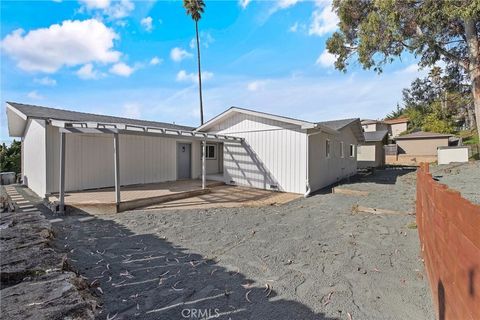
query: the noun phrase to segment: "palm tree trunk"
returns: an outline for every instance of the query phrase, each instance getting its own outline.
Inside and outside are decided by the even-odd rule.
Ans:
[[[204,123],[203,109],[202,92],[201,70],[200,55],[199,33],[198,30],[198,21],[195,21],[196,33],[197,53],[198,70],[199,86],[200,109],[201,125],[205,124]]]

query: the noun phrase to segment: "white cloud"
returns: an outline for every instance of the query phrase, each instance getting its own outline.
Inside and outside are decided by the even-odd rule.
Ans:
[[[151,32],[153,29],[153,19],[149,16],[147,17],[146,17],[141,20],[141,24],[145,29],[147,32]]]
[[[239,4],[243,9],[247,9],[245,8],[250,4],[251,0],[239,0]]]
[[[18,29],[6,36],[0,43],[2,50],[17,61],[17,66],[22,69],[28,71],[38,71],[48,73],[54,73],[63,66],[73,66],[93,62],[110,63],[118,61],[121,53],[113,50],[114,40],[118,39],[118,35],[111,29],[107,27],[101,22],[94,19],[81,21],[77,20],[73,21],[69,20],[63,21],[62,24],[56,24],[52,25],[48,28],[44,28],[32,30],[25,34],[24,30]]]
[[[35,78],[34,81],[35,83],[47,86],[55,86],[57,84],[56,80],[49,77],[44,77],[42,78]]]
[[[182,70],[177,73],[176,77],[176,81],[181,82],[188,82],[197,83],[198,81],[198,74],[196,73],[188,73],[184,70]],[[210,79],[214,77],[212,72],[205,71],[201,73],[202,75],[202,81],[205,81]]]
[[[418,73],[420,70],[420,68],[417,63],[413,63],[415,64],[411,64],[404,68],[396,72],[399,73],[405,73],[409,74]]]
[[[316,64],[325,67],[333,67],[336,60],[336,56],[330,53],[325,49],[320,55],[316,61]]]
[[[136,119],[140,118],[142,113],[142,109],[140,105],[136,103],[126,103],[122,108],[122,112],[121,116],[129,118],[132,118]]]
[[[260,90],[264,88],[266,84],[266,81],[257,80],[255,81],[249,82],[247,85],[247,89],[250,91],[256,91]]]
[[[105,9],[109,7],[111,1],[109,0],[79,0],[79,2],[83,4],[89,9]]]
[[[36,90],[29,92],[27,95],[28,98],[35,100],[40,100],[44,98],[43,96],[39,94]]]
[[[170,56],[173,61],[178,62],[182,61],[184,59],[193,57],[193,54],[190,53],[185,50],[178,47],[176,47],[172,49],[170,53]]]
[[[335,12],[330,4],[320,9],[320,8],[315,10],[312,15],[312,20],[309,29],[309,35],[313,35],[322,36],[328,33],[332,32],[336,30],[338,25],[339,19]]]
[[[296,22],[291,26],[290,25],[289,31],[291,32],[295,32],[293,33],[297,32],[298,28],[298,22]]]
[[[211,35],[209,32],[200,32],[199,39],[200,43],[203,47],[208,48],[210,45],[211,44],[215,42],[215,40]],[[196,47],[196,38],[192,38],[189,44],[189,46],[191,49],[195,49]]]
[[[121,76],[125,77],[129,77],[135,70],[135,69],[122,62],[121,62],[113,65],[109,70],[110,73]]]
[[[279,0],[277,4],[277,6],[281,9],[285,9],[295,5],[296,4],[302,0]]]
[[[155,56],[155,57],[152,58],[149,63],[151,64],[149,65],[157,65],[163,62],[163,59],[161,59]]]
[[[87,64],[86,64],[76,71],[76,74],[80,79],[87,80],[99,79],[101,77],[101,73],[100,73],[96,70],[94,68],[93,64],[89,63]]]
[[[81,8],[81,11],[85,10],[99,10],[103,15],[107,16],[112,19],[121,19],[127,17],[133,11],[135,7],[134,3],[130,0],[121,0],[117,1],[105,0],[78,0],[85,6]]]

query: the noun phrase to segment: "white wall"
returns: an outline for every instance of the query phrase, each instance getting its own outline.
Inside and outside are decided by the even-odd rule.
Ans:
[[[340,135],[336,136],[323,132],[320,134],[314,134],[309,137],[309,182],[312,191],[318,190],[352,175],[357,172],[357,161],[356,157],[357,153],[356,147],[357,141],[350,128],[346,127],[340,131]],[[326,140],[330,139],[330,157],[326,157]],[[350,144],[353,144],[355,149],[354,156],[351,158],[349,152]],[[344,155],[342,158],[341,145],[342,140],[344,149]]]
[[[392,124],[389,125],[389,133],[393,136],[391,137],[396,137],[407,130],[407,124],[405,121],[404,123]]]
[[[29,120],[26,127],[24,137],[22,141],[22,163],[23,183],[39,196],[43,198],[46,193],[46,150],[45,145],[46,137],[45,120]]]
[[[187,141],[161,137],[130,135],[120,135],[120,181],[122,185],[139,184],[176,180],[177,171],[176,164],[177,141],[188,142],[192,143],[192,178],[198,178],[201,174],[201,165],[200,161],[201,153],[199,141]],[[67,191],[114,186],[113,145],[113,136],[108,134],[67,134],[66,147],[66,173],[65,182]],[[58,192],[59,170],[59,132],[57,127],[48,126],[48,141],[47,145],[48,155],[48,192]]]
[[[288,192],[301,193],[306,192],[306,135],[305,130],[301,130],[299,126],[240,113],[235,113],[212,128],[208,131],[245,138],[244,144],[224,141],[224,174],[227,183],[259,188],[270,189],[270,185],[277,185],[279,190]]]
[[[447,147],[439,148],[437,149],[438,155],[438,164],[448,164],[453,162],[457,162],[461,163],[468,162],[468,156],[469,152],[467,146],[463,146],[465,147]]]

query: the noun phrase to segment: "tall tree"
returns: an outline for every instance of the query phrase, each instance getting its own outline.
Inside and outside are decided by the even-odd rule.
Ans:
[[[373,69],[378,72],[382,72],[382,67],[407,51],[420,58],[419,65],[423,67],[435,65],[439,60],[443,60],[448,68],[455,67],[460,70],[468,76],[474,101],[477,129],[480,134],[480,0],[333,0],[333,6],[340,19],[339,30],[328,39],[327,44],[328,51],[337,56],[335,67],[340,70],[345,71],[351,57],[355,56],[365,69]]]
[[[183,0],[183,5],[186,10],[187,15],[191,16],[195,23],[196,37],[197,53],[198,71],[199,89],[200,111],[201,123],[203,126],[204,122],[203,106],[202,91],[201,70],[200,47],[199,39],[198,22],[201,18],[201,16],[204,12],[205,4],[203,0]]]

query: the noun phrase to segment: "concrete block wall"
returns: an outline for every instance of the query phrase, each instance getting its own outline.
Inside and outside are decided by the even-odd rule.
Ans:
[[[421,244],[421,249],[430,284],[434,302],[436,306],[437,319],[441,320],[452,319],[480,319],[480,206],[473,204],[462,197],[459,192],[448,189],[448,187],[433,180],[427,163],[421,165],[417,172],[417,192],[416,209],[418,230]]]

